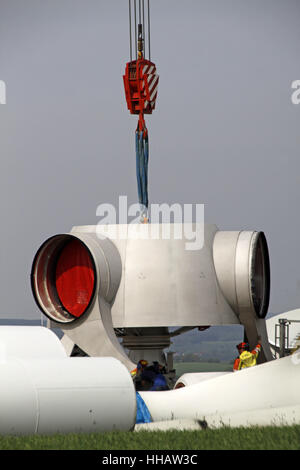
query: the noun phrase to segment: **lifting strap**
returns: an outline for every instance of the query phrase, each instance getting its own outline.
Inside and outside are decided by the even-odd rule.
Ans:
[[[146,127],[144,130],[140,130],[138,125],[135,136],[136,136],[136,170],[138,193],[140,208],[141,222],[146,223],[148,222],[148,170],[149,150],[148,133]]]

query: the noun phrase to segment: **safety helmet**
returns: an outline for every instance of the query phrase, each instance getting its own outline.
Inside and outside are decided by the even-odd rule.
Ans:
[[[245,342],[242,342],[240,343],[235,347],[239,350],[249,350],[249,344]]]
[[[137,368],[138,370],[143,369],[148,365],[148,361],[142,359],[142,360],[139,361],[137,365]]]
[[[136,376],[138,371],[142,370],[148,365],[148,361],[142,359],[142,360],[139,361],[136,368],[131,371],[131,375],[133,379]]]

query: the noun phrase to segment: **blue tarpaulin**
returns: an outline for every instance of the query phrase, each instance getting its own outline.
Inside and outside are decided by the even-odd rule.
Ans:
[[[143,423],[148,423],[152,422],[150,413],[144,401],[138,392],[136,392],[137,411],[136,420],[136,424]]]

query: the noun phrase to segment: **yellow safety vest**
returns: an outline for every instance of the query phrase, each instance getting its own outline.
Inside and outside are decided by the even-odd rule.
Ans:
[[[256,360],[257,354],[254,354],[248,351],[243,351],[240,355],[240,360],[238,370],[249,367],[255,366],[257,362]]]

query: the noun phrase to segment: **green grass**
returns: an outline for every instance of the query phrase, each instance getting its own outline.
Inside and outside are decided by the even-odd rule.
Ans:
[[[174,367],[176,370],[176,376],[179,377],[185,373],[204,372],[213,372],[228,371],[232,371],[233,367],[233,364],[223,363],[198,362],[182,362],[180,363],[174,363]]]
[[[0,437],[0,450],[128,450],[247,450],[300,450],[300,425],[288,427],[271,427],[233,428],[209,429],[201,431],[187,431],[149,432],[145,431],[137,432],[116,432],[92,434],[76,434],[44,436],[12,437]]]

